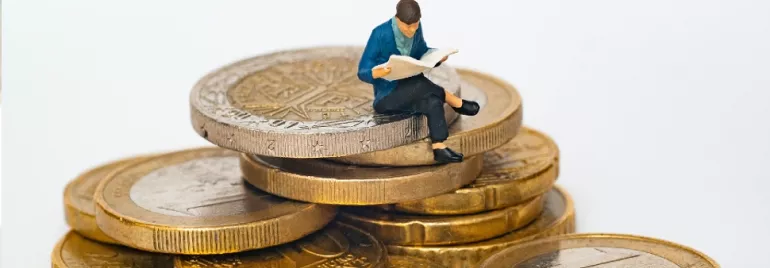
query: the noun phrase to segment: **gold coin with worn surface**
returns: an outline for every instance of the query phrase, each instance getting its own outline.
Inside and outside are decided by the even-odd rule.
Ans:
[[[629,268],[718,268],[718,264],[706,255],[691,248],[670,242],[652,238],[631,235],[617,234],[572,234],[570,235],[558,236],[514,245],[495,254],[481,263],[479,267],[486,268],[504,267],[523,268],[589,267],[596,268],[624,267]]]
[[[557,179],[556,163],[559,155],[558,148],[552,139],[540,132],[530,128],[523,127],[517,136],[506,144],[484,154],[484,166],[480,176],[472,183],[456,191],[420,200],[404,202],[384,206],[388,210],[396,210],[410,213],[436,215],[449,215],[468,214],[498,209],[518,204],[548,191]]]
[[[488,212],[469,215],[449,216],[416,215],[388,212],[382,211],[373,207],[346,208],[339,213],[338,219],[361,228],[371,233],[387,245],[453,245],[474,242],[492,238],[522,227],[533,221],[543,210],[543,198],[539,196],[522,204]]]
[[[148,268],[169,268],[173,267],[173,259],[168,255],[141,251],[121,246],[101,243],[86,238],[73,231],[71,231],[62,238],[55,247],[51,255],[52,263],[52,267],[57,268],[109,267]]]
[[[245,184],[242,179],[239,167],[239,153],[220,148],[200,148],[168,153],[137,162],[112,174],[100,183],[95,193],[97,225],[108,235],[122,244],[148,251],[181,254],[221,254],[263,248],[293,241],[322,228],[336,216],[336,207],[289,200],[267,194]]]
[[[339,163],[321,159],[297,159],[269,157],[243,154],[241,166],[245,179],[254,186],[272,194],[296,200],[325,204],[350,205],[377,205],[421,199],[455,190],[473,181],[481,171],[483,162],[481,157],[469,157],[462,162],[431,166],[411,167],[365,167]]]
[[[575,232],[575,214],[573,202],[568,193],[556,185],[554,189],[545,194],[545,203],[543,212],[531,223],[522,228],[498,237],[480,242],[449,246],[403,246],[393,245],[387,246],[389,254],[410,256],[427,259],[449,267],[476,267],[481,260],[501,249],[522,241],[544,237],[570,233]]]
[[[462,69],[458,69],[462,82],[462,94],[463,98],[479,102],[481,108],[478,114],[474,116],[462,116],[450,126],[448,139],[444,143],[449,147],[468,156],[474,156],[501,146],[512,139],[518,133],[522,120],[522,112],[521,98],[514,87],[502,80],[487,74]],[[377,166],[410,166],[434,164],[430,139],[424,139],[420,141],[390,149],[334,158],[333,161],[362,165]]]
[[[393,268],[446,268],[445,266],[438,264],[434,262],[419,258],[404,256],[394,256],[392,255],[388,257],[388,266],[386,267]]]
[[[98,227],[96,223],[93,198],[94,193],[99,183],[103,179],[110,173],[133,162],[143,159],[143,157],[135,157],[112,162],[91,169],[83,173],[65,187],[64,196],[64,208],[66,222],[78,233],[89,238],[102,242],[115,244],[119,243],[102,232]]]
[[[363,51],[362,47],[319,47],[315,48],[282,51],[242,60],[219,69],[203,77],[194,87],[190,95],[192,124],[197,133],[218,146],[243,152],[269,156],[293,158],[317,158],[342,156],[392,148],[423,139],[428,135],[426,116],[415,116],[411,114],[389,115],[376,114],[373,110],[373,86],[360,81],[357,75],[357,66]],[[453,68],[442,65],[426,73],[426,77],[450,92],[458,94],[460,86],[459,76]],[[449,105],[444,105],[447,122],[452,123],[458,116]]]
[[[264,249],[233,254],[202,256],[179,256],[175,258],[174,263],[176,268],[215,268],[219,267],[240,268],[296,268],[305,267],[334,268],[338,267],[355,268],[385,267],[387,254],[384,246],[371,235],[355,227],[341,223],[333,222],[325,228],[306,237],[292,243]]]

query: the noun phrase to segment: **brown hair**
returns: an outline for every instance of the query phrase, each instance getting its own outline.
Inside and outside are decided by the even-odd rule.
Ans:
[[[396,17],[403,22],[407,24],[412,24],[420,20],[421,16],[421,13],[419,5],[415,0],[400,0],[396,7]]]

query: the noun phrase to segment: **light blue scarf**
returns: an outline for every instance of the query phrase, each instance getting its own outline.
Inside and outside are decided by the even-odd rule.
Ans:
[[[411,51],[413,42],[413,38],[408,38],[401,32],[399,28],[395,17],[391,18],[391,23],[394,33],[395,41],[397,48],[402,55],[409,56]]]

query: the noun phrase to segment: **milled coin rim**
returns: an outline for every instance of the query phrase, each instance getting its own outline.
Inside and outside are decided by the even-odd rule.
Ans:
[[[443,264],[451,263],[453,265],[460,267],[475,267],[482,260],[501,249],[525,241],[557,235],[575,232],[576,226],[576,220],[574,202],[570,194],[563,188],[557,184],[553,186],[552,191],[561,196],[564,201],[564,212],[547,226],[543,227],[540,231],[513,241],[506,241],[494,244],[489,243],[505,236],[509,234],[487,240],[468,244],[449,246],[426,246],[422,247],[412,246],[398,246],[392,245],[388,246],[388,252],[397,255],[404,255],[428,259]],[[519,230],[527,228],[526,225]],[[519,232],[516,230],[511,233]]]
[[[518,91],[513,85],[502,79],[491,74],[478,71],[468,68],[457,68],[456,70],[460,77],[462,89],[474,87],[488,95],[488,90],[467,81],[467,77],[476,77],[476,79],[486,80],[498,86],[501,92],[507,92],[511,99],[510,104],[502,101],[487,101],[487,108],[495,104],[503,107],[501,112],[489,120],[488,124],[454,134],[453,130],[458,122],[449,127],[450,135],[444,143],[448,146],[456,149],[467,157],[478,155],[502,146],[512,139],[519,132],[523,118],[523,108],[522,99]],[[339,157],[331,158],[329,160],[345,163],[369,166],[417,166],[434,164],[430,148],[430,141],[427,137],[415,142],[392,148]],[[415,147],[426,148],[425,152],[409,159],[388,157],[392,155],[404,155],[408,156],[414,152]],[[483,116],[485,107],[475,117],[463,116],[458,120],[479,120],[478,117]],[[410,150],[410,154],[402,153]]]
[[[391,245],[420,246],[447,246],[477,242],[496,237],[510,232],[525,226],[533,221],[542,213],[545,199],[541,196],[537,196],[521,204],[492,211],[468,215],[434,216],[410,215],[406,214],[382,212],[375,210],[369,211],[374,217],[344,210],[338,213],[338,220],[357,226],[372,233],[386,244]],[[475,233],[467,236],[461,240],[454,236],[452,241],[440,241],[429,238],[426,234],[431,233],[446,233],[449,232],[461,234]],[[492,222],[504,221],[509,224],[511,219],[515,219],[513,223],[502,226],[492,226],[500,228],[495,229],[485,225]],[[404,215],[408,218],[395,220],[381,219],[376,216],[385,216],[389,214],[395,216]],[[483,232],[478,231],[483,227]]]
[[[329,51],[340,55],[364,52],[362,46],[319,46],[275,51],[236,61],[211,71],[196,82],[189,95],[192,127],[200,136],[221,147],[242,152],[276,157],[299,158],[315,158],[336,157],[386,149],[410,143],[425,138],[428,134],[426,116],[394,115],[384,115],[374,114],[360,117],[363,123],[378,120],[385,121],[373,126],[352,129],[326,128],[324,132],[320,133],[303,130],[280,130],[276,128],[267,128],[247,127],[245,120],[242,125],[224,117],[205,112],[198,97],[202,88],[210,84],[229,87],[236,84],[253,73],[238,69],[251,65],[267,68],[272,65],[259,60],[282,61],[281,57],[297,54],[304,55]],[[372,141],[365,146],[342,145],[335,147],[330,146],[322,151],[313,150],[314,143],[325,142],[331,140],[367,140]],[[233,106],[227,100],[228,106],[218,108],[241,112],[247,118],[252,118],[251,122],[260,122],[265,119],[284,122],[296,122],[300,124],[308,124],[310,128],[315,128],[311,122],[268,119],[244,112]],[[459,94],[460,88],[459,76],[454,69],[442,64],[436,68],[448,72],[450,82],[458,86],[448,90]],[[448,122],[453,122],[458,116],[448,105],[444,105],[445,115]],[[265,140],[272,140],[277,146],[292,145],[285,148],[268,149]],[[383,137],[383,131],[396,134],[395,136]]]
[[[558,179],[557,170],[559,155],[559,149],[554,140],[543,132],[527,126],[522,126],[519,135],[524,131],[528,131],[543,139],[554,152],[552,163],[546,165],[540,170],[527,176],[508,181],[504,183],[498,183],[475,187],[469,185],[452,192],[420,200],[406,202],[388,205],[384,209],[424,215],[458,215],[469,214],[493,210],[515,205],[528,201],[534,197],[548,192]],[[442,200],[455,199],[467,200],[475,196],[483,198],[484,203],[477,203],[477,206],[465,206],[472,202],[458,202],[465,207],[457,207],[449,209],[438,209],[430,204],[435,204]],[[506,195],[501,193],[523,189],[529,190],[519,196]],[[521,187],[526,184],[537,187]],[[479,178],[485,174],[483,168]],[[506,144],[498,148],[508,145]]]
[[[256,159],[260,156],[246,154],[241,154],[241,168],[245,180],[257,188],[271,194],[291,199],[320,204],[343,205],[380,205],[424,198],[453,190],[473,181],[481,171],[483,160],[480,156],[467,158],[462,162],[425,167],[415,167],[426,171],[407,175],[382,178],[368,178],[339,180],[329,177],[323,177],[287,172],[280,168]],[[396,195],[392,193],[405,193],[401,189],[411,189],[427,180],[443,180],[437,186],[411,193],[414,195]],[[326,194],[311,196],[307,196],[307,189],[314,189]],[[315,158],[311,160],[291,160],[294,161],[327,161]],[[328,162],[329,165],[352,166],[351,165]]]
[[[120,173],[135,167],[164,158],[208,151],[233,154],[237,158],[237,153],[218,147],[199,147],[175,151],[157,155],[129,164],[111,172],[98,186],[94,197],[97,225],[105,234],[124,245],[151,252],[188,255],[197,254],[217,254],[232,253],[263,248],[293,241],[322,228],[336,217],[337,207],[328,205],[308,203],[306,207],[296,212],[261,221],[243,221],[229,225],[227,221],[233,218],[246,218],[253,213],[214,217],[222,222],[204,226],[181,226],[153,223],[131,216],[123,215],[107,203],[104,194],[105,189]],[[290,236],[277,236],[287,225],[292,225]],[[174,217],[147,210],[132,202],[132,205],[149,213],[166,217]],[[299,202],[292,200],[286,200],[292,202]]]
[[[482,268],[489,262],[493,261],[508,252],[538,244],[567,240],[592,239],[611,239],[622,240],[632,242],[644,242],[656,244],[668,247],[675,250],[679,250],[690,253],[700,258],[713,268],[720,268],[717,262],[702,252],[691,247],[676,243],[671,241],[645,236],[631,234],[609,233],[577,233],[575,234],[567,234],[543,238],[541,239],[524,241],[512,245],[504,249],[499,251],[480,262],[479,264]],[[629,249],[641,251],[667,260],[673,262],[678,265],[675,261],[653,253],[644,250],[632,248],[621,248],[624,249]]]

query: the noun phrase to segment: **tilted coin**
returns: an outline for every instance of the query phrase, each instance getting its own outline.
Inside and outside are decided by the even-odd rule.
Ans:
[[[517,136],[506,144],[484,154],[484,166],[480,175],[473,183],[453,192],[420,200],[404,202],[398,204],[386,205],[386,209],[402,211],[410,213],[437,215],[447,215],[468,214],[497,209],[514,205],[523,202],[548,191],[557,179],[556,163],[559,155],[558,148],[554,142],[546,135],[531,128],[523,127]]]
[[[450,246],[405,246],[391,245],[386,247],[390,255],[404,255],[427,259],[449,267],[476,267],[480,261],[497,251],[519,242],[538,238],[571,233],[575,232],[575,214],[573,202],[568,193],[556,185],[554,189],[545,194],[545,205],[543,213],[533,222],[522,228],[496,238],[474,243]]]
[[[468,156],[474,156],[501,146],[513,138],[519,130],[522,120],[522,110],[521,99],[515,88],[506,82],[487,74],[462,69],[458,69],[462,82],[462,96],[467,99],[476,100],[482,106],[478,114],[474,116],[462,116],[450,126],[448,139],[444,143],[449,147]],[[404,166],[429,165],[434,163],[430,139],[424,139],[417,142],[395,148],[335,158],[331,160],[347,163],[374,166]]]
[[[498,236],[520,228],[531,222],[541,214],[543,207],[543,198],[539,196],[522,204],[492,211],[469,215],[449,216],[416,215],[387,212],[371,207],[347,208],[342,210],[338,216],[339,220],[361,228],[371,233],[380,240],[387,245],[453,245],[480,241]]]
[[[202,256],[179,256],[175,258],[174,263],[176,268],[215,268],[219,267],[240,268],[292,268],[307,267],[330,268],[343,267],[350,268],[367,267],[385,267],[387,254],[384,246],[371,235],[355,227],[340,223],[333,222],[325,228],[306,237],[292,243],[264,249],[233,254]]]
[[[322,159],[296,159],[259,156],[242,154],[241,168],[246,180],[253,185],[267,192],[291,199],[324,204],[351,205],[377,205],[421,199],[455,190],[473,181],[481,171],[483,163],[481,157],[470,157],[459,163],[430,166],[412,167],[366,167],[337,163]]]
[[[405,256],[394,256],[390,255],[392,256],[388,256],[388,268],[447,268],[444,266],[424,259]]]
[[[52,267],[57,268],[107,267],[158,268],[169,268],[173,267],[173,259],[168,255],[141,251],[122,246],[100,243],[86,238],[73,231],[69,231],[56,245],[51,255]]]
[[[621,234],[572,234],[547,238],[514,245],[493,255],[481,263],[479,267],[486,268],[505,267],[524,268],[588,267],[601,268],[621,267],[630,268],[715,268],[720,267],[715,261],[702,253],[685,246],[653,238]]]
[[[118,243],[101,231],[96,224],[93,196],[100,181],[113,171],[125,166],[131,163],[142,159],[144,157],[135,157],[112,162],[91,169],[83,173],[67,185],[64,192],[64,203],[65,219],[70,226],[77,232],[82,235],[101,242],[112,243]]]
[[[95,194],[97,224],[106,234],[125,245],[148,251],[181,254],[221,254],[263,248],[293,241],[322,228],[336,216],[336,207],[288,200],[254,189],[243,182],[239,168],[239,153],[221,148],[198,148],[164,154],[135,163],[114,173],[100,183]]]
[[[316,48],[282,51],[242,60],[217,70],[203,77],[194,87],[190,95],[192,124],[198,134],[216,145],[238,151],[269,156],[296,158],[317,158],[349,155],[390,148],[410,143],[428,136],[427,121],[425,116],[376,114],[373,110],[373,86],[360,81],[357,75],[357,67],[364,48],[357,47],[320,47]],[[453,68],[442,65],[426,73],[427,77],[450,92],[459,94],[459,77]],[[452,122],[459,116],[449,106],[445,104],[445,116],[448,122]]]

